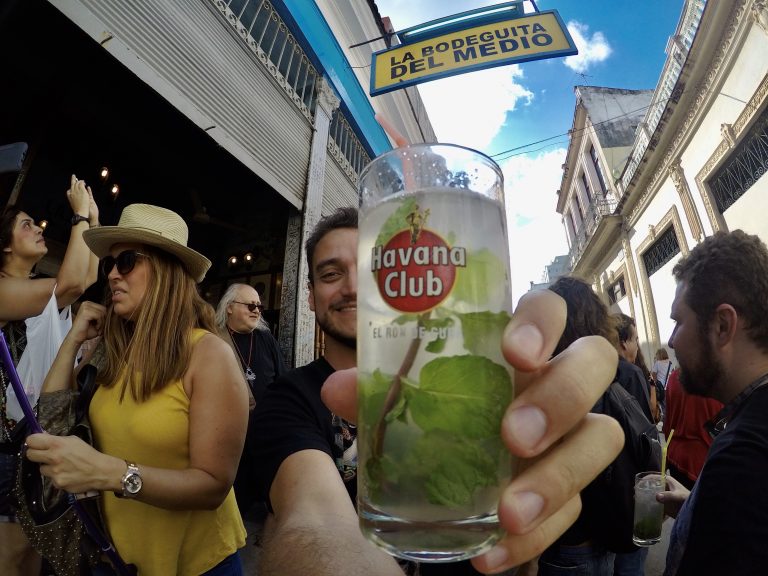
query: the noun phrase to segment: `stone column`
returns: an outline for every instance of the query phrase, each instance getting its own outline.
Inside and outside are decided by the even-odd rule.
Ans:
[[[294,342],[293,367],[302,366],[314,360],[315,315],[309,308],[308,267],[306,252],[303,245],[321,216],[324,185],[324,178],[330,125],[333,112],[339,105],[340,100],[329,83],[324,77],[317,82],[318,96],[314,122],[314,132],[312,140],[306,192],[301,230],[301,242],[299,247],[298,280],[295,290],[296,298],[296,310]]]
[[[692,235],[695,240],[701,240],[703,233],[701,222],[697,211],[694,205],[692,196],[679,158],[670,163],[668,170],[670,176],[679,195],[683,209],[691,231]]]

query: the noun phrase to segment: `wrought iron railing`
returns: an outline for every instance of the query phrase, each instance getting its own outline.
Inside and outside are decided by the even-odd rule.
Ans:
[[[211,0],[250,48],[307,117],[313,120],[317,98],[317,84],[319,74],[296,39],[271,3],[266,0]],[[330,128],[328,148],[347,175],[355,184],[361,170],[370,161],[370,157],[341,111],[338,107],[334,112]]]
[[[339,109],[335,109],[330,126],[328,148],[351,179],[356,183],[361,170],[370,162],[370,158],[346,119]]]
[[[610,199],[603,199],[590,204],[586,212],[581,226],[575,232],[575,237],[569,253],[571,266],[571,269],[574,269],[602,220],[607,216],[614,214],[617,206],[617,201]]]
[[[309,119],[313,118],[317,97],[316,85],[319,75],[297,40],[290,32],[287,26],[270,2],[263,0],[211,0],[246,43],[249,48],[266,67],[296,104]]]
[[[670,100],[676,101],[679,96],[675,91],[676,85],[700,22],[703,11],[706,6],[707,0],[692,0],[689,4],[675,38],[670,44],[668,56],[651,102],[643,120],[637,130],[633,147],[621,177],[622,191],[626,192],[635,174],[650,143],[650,139],[657,127]]]

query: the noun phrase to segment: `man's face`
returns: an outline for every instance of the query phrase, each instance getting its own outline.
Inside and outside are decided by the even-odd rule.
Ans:
[[[639,348],[638,334],[635,326],[629,326],[629,338],[625,341],[621,342],[621,354],[628,362],[633,363],[635,362]]]
[[[261,310],[258,306],[262,305],[258,292],[253,288],[249,286],[239,287],[234,299],[227,308],[227,325],[231,330],[242,333],[251,333],[257,326],[261,317]],[[249,310],[249,305],[256,305],[253,310]]]
[[[670,347],[674,349],[680,368],[680,381],[686,392],[697,395],[712,397],[712,392],[722,379],[723,369],[713,346],[695,313],[688,305],[686,301],[687,287],[683,281],[677,285],[675,298],[672,305],[671,317],[675,322],[675,327],[668,343]]]
[[[317,321],[327,336],[349,348],[356,349],[357,273],[357,252],[358,230],[353,228],[340,228],[329,232],[317,243],[311,264],[313,272],[314,284],[310,284],[309,303],[316,316]]]

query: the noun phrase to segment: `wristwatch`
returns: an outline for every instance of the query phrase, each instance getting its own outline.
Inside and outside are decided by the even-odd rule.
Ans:
[[[71,225],[74,226],[81,222],[85,222],[89,223],[89,217],[78,214],[74,214],[71,220]]]
[[[122,486],[122,493],[115,492],[117,497],[136,498],[144,485],[138,467],[133,463],[126,461],[127,469],[121,480]]]

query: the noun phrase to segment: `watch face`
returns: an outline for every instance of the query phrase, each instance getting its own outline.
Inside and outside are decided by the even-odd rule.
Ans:
[[[130,474],[125,478],[124,485],[125,490],[127,493],[135,495],[141,490],[142,486],[142,480],[139,475],[134,473],[135,474]]]

